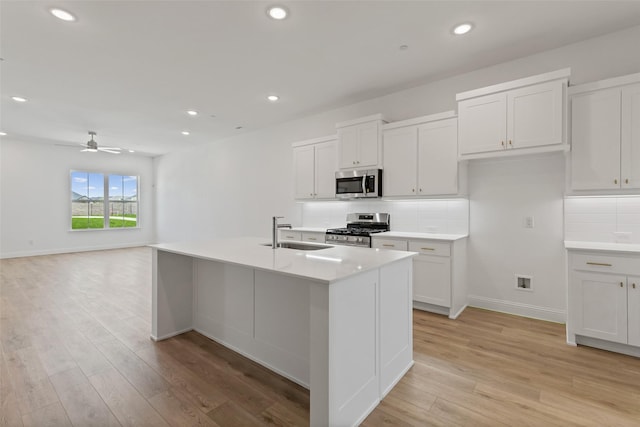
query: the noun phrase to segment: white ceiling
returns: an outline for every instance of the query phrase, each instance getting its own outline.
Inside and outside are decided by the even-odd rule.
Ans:
[[[48,143],[83,143],[88,139],[87,130],[95,130],[100,145],[117,146],[155,155],[186,146],[208,142],[425,83],[640,24],[640,1],[505,1],[281,1],[291,12],[286,21],[273,21],[266,16],[268,1],[56,1],[0,0],[1,93],[0,129],[17,138]],[[76,14],[78,21],[70,24],[52,17],[47,10],[54,5]],[[453,25],[465,21],[473,21],[476,30],[460,38],[450,34]],[[282,98],[275,104],[264,99],[271,92]],[[17,94],[29,100],[20,105],[9,98]],[[201,112],[196,118],[186,115],[187,108]],[[180,135],[182,130],[190,130],[190,136]]]

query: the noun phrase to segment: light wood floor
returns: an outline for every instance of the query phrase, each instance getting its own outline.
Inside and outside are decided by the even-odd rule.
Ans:
[[[120,425],[195,426],[308,425],[309,393],[305,390],[193,332],[158,343],[150,341],[151,256],[149,248],[131,249],[0,260],[1,287],[0,300],[0,425],[21,426],[116,426]],[[484,426],[640,426],[640,359],[583,347],[576,348],[565,345],[564,326],[475,309],[467,309],[457,321],[424,312],[414,311],[414,367],[364,422],[365,426],[397,425]]]

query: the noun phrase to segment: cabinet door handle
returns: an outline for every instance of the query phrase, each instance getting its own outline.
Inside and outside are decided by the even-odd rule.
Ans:
[[[625,179],[625,184],[629,184],[629,179]]]
[[[412,189],[412,192],[415,192],[415,189]]]
[[[618,180],[616,179],[614,179],[614,184],[618,184]]]
[[[636,284],[634,283],[632,283],[632,288],[635,289],[636,288]]]
[[[422,192],[423,191],[420,187],[419,191]]]
[[[422,250],[429,251],[435,251],[435,248],[423,247],[419,248]]]
[[[512,140],[509,140],[508,142],[509,146],[512,146]]]
[[[608,263],[590,262],[586,262],[587,265],[599,266],[603,266],[610,267],[613,265]]]
[[[505,146],[505,142],[503,141],[501,141],[502,148],[503,147]]]
[[[314,237],[309,237],[308,240],[312,241],[316,241],[317,239]]]
[[[623,282],[620,282],[620,286],[621,288],[625,286],[624,285]]]

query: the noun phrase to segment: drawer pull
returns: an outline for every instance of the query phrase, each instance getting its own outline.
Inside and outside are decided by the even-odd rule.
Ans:
[[[314,237],[308,237],[308,240],[311,241],[315,241],[318,240]]]
[[[587,265],[599,266],[603,266],[610,267],[612,266],[612,264],[606,263],[590,262],[586,262]]]
[[[423,247],[419,248],[422,250],[429,251],[435,251],[435,248]]]
[[[620,282],[620,286],[621,288],[625,286],[624,285],[623,282]]]
[[[632,288],[635,289],[636,288],[636,284],[634,283],[632,283]]]
[[[381,246],[386,247],[395,247],[395,245],[393,244],[384,244]]]

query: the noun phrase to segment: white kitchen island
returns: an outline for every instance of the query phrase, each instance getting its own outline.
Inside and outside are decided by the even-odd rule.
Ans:
[[[341,246],[309,251],[264,246],[265,238],[238,238],[212,241],[153,245],[152,339],[160,340],[194,330],[310,389],[310,421],[312,426],[348,426],[360,424],[412,365],[412,258],[416,253]]]

